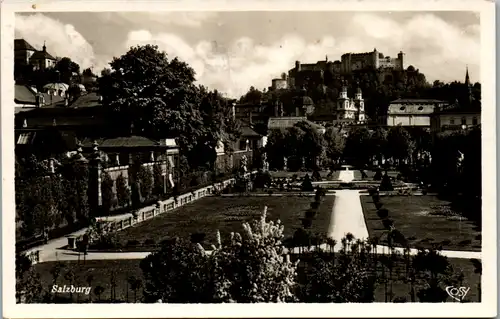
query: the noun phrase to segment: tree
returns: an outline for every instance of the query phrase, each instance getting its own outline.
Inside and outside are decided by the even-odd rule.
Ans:
[[[153,174],[151,170],[148,166],[141,165],[139,169],[138,176],[138,180],[140,187],[140,191],[141,195],[144,200],[149,200],[151,196],[153,187]]]
[[[362,165],[367,164],[371,156],[371,136],[370,131],[366,128],[355,128],[348,136],[346,142],[345,149],[344,153],[345,157],[348,157]]]
[[[346,143],[346,139],[344,135],[339,131],[341,130],[337,128],[332,126],[327,128],[324,136],[325,142],[326,154],[327,158],[333,162],[331,164],[339,162],[344,152],[345,145]]]
[[[164,182],[165,184],[163,173],[162,164],[158,162],[156,162],[153,166],[153,181],[154,179],[153,186],[153,194],[159,197],[160,197],[165,194],[164,193]]]
[[[99,285],[97,285],[94,290],[94,293],[97,297],[99,302],[100,300],[101,302],[101,296],[102,294],[105,290],[105,288]]]
[[[101,186],[102,200],[102,206],[105,212],[109,212],[115,205],[115,194],[113,190],[114,182],[108,172],[104,172],[102,178]]]
[[[415,149],[415,143],[406,129],[401,126],[391,127],[388,133],[388,147],[390,151],[389,154],[395,159],[401,161],[408,159],[411,159]]]
[[[42,293],[43,289],[40,278],[39,274],[35,272],[32,266],[31,260],[25,255],[19,255],[19,253],[16,257],[16,298],[18,302],[27,303],[37,303],[42,302],[44,298]]]
[[[117,177],[116,182],[116,188],[118,204],[122,207],[128,206],[130,203],[130,196],[131,198],[130,190],[124,177],[122,173]]]
[[[59,60],[55,63],[54,69],[59,72],[60,76],[60,81],[64,83],[70,84],[72,81],[73,73],[80,74],[80,66],[69,58],[68,57],[64,57]]]
[[[318,132],[318,130],[313,127],[306,121],[303,121],[294,125],[298,128],[303,132],[300,142],[301,143],[300,148],[302,157],[306,160],[306,168],[318,169],[320,165],[320,160],[322,157],[324,150],[324,146],[325,142],[322,134]]]
[[[248,92],[240,98],[240,103],[259,104],[260,104],[264,94],[260,91],[252,86],[251,86]]]
[[[182,154],[189,154],[196,144],[202,130],[203,123],[201,113],[198,107],[200,100],[199,90],[195,85],[195,72],[190,66],[176,58],[169,60],[166,53],[158,50],[158,46],[150,45],[131,47],[129,51],[120,57],[115,57],[111,63],[111,72],[102,76],[99,80],[99,91],[103,98],[103,103],[114,112],[120,129],[130,133],[131,128],[145,137],[158,138],[172,137],[178,139]]]
[[[285,143],[285,130],[272,130],[269,134],[268,141],[265,147],[265,151],[267,155],[267,158],[269,162],[270,169],[283,169],[284,161],[284,157],[288,156],[288,150]]]
[[[343,242],[352,242],[352,246],[349,252],[345,245],[336,255],[319,251],[313,253],[310,274],[303,293],[301,302],[334,302],[338,303],[355,302],[374,302],[375,279],[373,267],[374,263],[370,261],[373,256],[370,252],[369,244],[364,242],[359,241],[355,242],[353,238],[344,237]]]
[[[387,130],[381,127],[377,127],[371,136],[371,151],[372,155],[377,157],[378,162],[380,166],[382,162],[382,156],[387,157],[388,149],[388,135]]]
[[[127,280],[130,286],[134,293],[134,303],[138,302],[137,301],[137,294],[138,290],[142,287],[142,281],[134,276],[130,276]]]

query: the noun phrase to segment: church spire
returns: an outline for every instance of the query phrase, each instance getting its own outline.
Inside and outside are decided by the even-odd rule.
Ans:
[[[42,50],[43,48],[43,52],[46,52],[46,44],[44,39],[44,44]]]
[[[468,69],[468,66],[466,66],[466,71],[465,82],[466,86],[470,86],[470,81]]]

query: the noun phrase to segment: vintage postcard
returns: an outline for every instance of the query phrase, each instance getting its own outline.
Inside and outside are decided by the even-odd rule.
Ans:
[[[495,41],[493,1],[337,1],[220,2],[208,1],[61,1],[1,3],[2,251],[3,317],[8,318],[267,317],[496,317],[497,306]]]

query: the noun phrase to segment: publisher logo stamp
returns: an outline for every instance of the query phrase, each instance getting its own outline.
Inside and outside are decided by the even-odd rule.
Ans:
[[[470,291],[470,287],[457,287],[449,286],[445,288],[447,290],[446,291],[450,297],[458,301],[462,301],[466,296],[469,291]]]

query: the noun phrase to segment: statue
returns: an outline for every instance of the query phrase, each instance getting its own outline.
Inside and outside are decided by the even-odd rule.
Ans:
[[[268,171],[269,169],[269,164],[267,160],[267,154],[265,151],[262,155],[262,161],[263,169],[264,171]]]
[[[288,160],[287,157],[284,157],[283,163],[285,164],[283,165],[284,167],[285,172],[287,169],[287,164]]]

